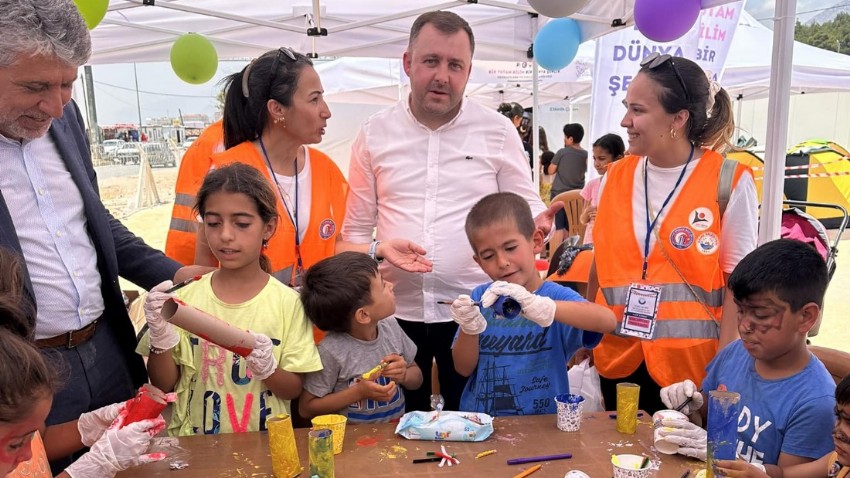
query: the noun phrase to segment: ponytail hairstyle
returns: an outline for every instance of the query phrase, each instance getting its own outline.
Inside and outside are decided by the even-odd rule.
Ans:
[[[732,138],[734,131],[734,122],[731,99],[726,91],[715,82],[709,79],[701,67],[689,59],[662,55],[658,61],[646,62],[639,71],[652,79],[660,88],[659,101],[668,114],[674,114],[684,109],[689,112],[689,118],[684,127],[684,132],[691,143],[717,151],[723,151],[732,147]]]
[[[624,157],[625,151],[625,146],[621,137],[617,134],[609,133],[598,138],[592,145],[594,147],[599,147],[604,149],[612,156],[612,162],[615,162]]]
[[[203,218],[205,214],[207,198],[214,193],[223,192],[231,194],[242,194],[250,198],[256,206],[258,215],[265,225],[278,217],[276,197],[267,180],[262,174],[254,168],[243,163],[236,162],[213,170],[207,174],[201,187],[197,194],[197,202],[193,210]],[[268,273],[272,272],[271,263],[265,254],[261,253],[259,259],[261,268]],[[264,246],[268,243],[264,240]]]
[[[27,324],[24,311],[7,295],[0,295],[0,423],[14,423],[28,416],[37,402],[44,398],[50,398],[59,386],[55,370],[49,365],[40,351],[24,336],[20,332],[22,324]]]
[[[246,141],[252,141],[258,138],[269,121],[267,106],[268,99],[275,100],[285,107],[291,106],[293,95],[296,89],[301,71],[305,67],[313,64],[309,58],[286,47],[267,52],[255,59],[239,72],[232,74],[224,79],[225,96],[223,124],[225,149],[228,149]]]

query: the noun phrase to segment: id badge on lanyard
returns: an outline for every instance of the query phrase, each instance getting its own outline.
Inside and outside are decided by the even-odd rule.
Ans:
[[[658,286],[639,283],[633,283],[629,286],[626,296],[623,318],[618,333],[623,335],[646,339],[653,339],[657,322],[657,316],[662,287]]]

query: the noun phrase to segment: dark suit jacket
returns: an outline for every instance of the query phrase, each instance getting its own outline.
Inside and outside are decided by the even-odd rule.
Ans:
[[[87,231],[96,250],[105,306],[104,319],[109,321],[118,335],[122,349],[126,351],[134,384],[139,385],[148,380],[142,359],[135,352],[136,336],[123,301],[118,279],[119,275],[146,289],[173,277],[180,265],[149,246],[129,231],[105,209],[100,199],[95,172],[91,162],[90,151],[81,115],[74,101],[65,106],[62,118],[53,122],[49,132],[84,201]],[[21,253],[21,247],[6,203],[0,190],[0,245]],[[37,299],[34,295],[25,259],[23,263],[26,293],[37,307]]]

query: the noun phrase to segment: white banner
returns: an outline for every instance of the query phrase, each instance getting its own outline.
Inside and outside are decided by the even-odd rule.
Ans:
[[[745,1],[743,0],[704,10],[691,30],[678,40],[666,43],[658,43],[646,38],[634,27],[621,30],[598,38],[593,73],[590,134],[588,144],[592,144],[595,139],[607,133],[618,133],[626,141],[626,134],[620,123],[625,112],[622,102],[629,84],[639,70],[642,59],[654,52],[689,58],[719,79],[722,74],[729,48]],[[595,177],[596,173],[589,157],[588,179]]]

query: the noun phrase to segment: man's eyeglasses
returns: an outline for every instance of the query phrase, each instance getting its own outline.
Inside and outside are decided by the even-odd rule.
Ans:
[[[269,84],[267,97],[271,98],[272,89],[275,82],[279,65],[283,54],[293,62],[296,62],[297,60],[295,52],[289,47],[280,47],[275,58],[272,64],[270,81]]]
[[[683,78],[677,68],[675,62],[674,57],[668,54],[661,54],[657,52],[654,52],[642,60],[640,64],[641,68],[654,69],[668,62],[670,65],[679,83],[683,90],[686,100],[690,101],[689,91]]]

